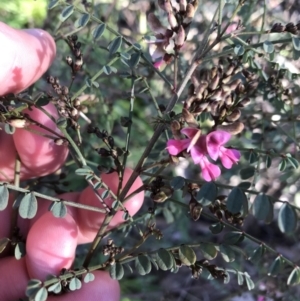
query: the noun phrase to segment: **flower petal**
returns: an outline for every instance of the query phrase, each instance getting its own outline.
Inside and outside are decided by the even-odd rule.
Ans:
[[[221,147],[220,150],[220,159],[222,163],[222,164],[225,168],[229,169],[231,168],[233,164],[237,163],[240,158],[240,152],[234,149],[226,149],[225,147]]]
[[[167,149],[170,155],[176,156],[177,155],[184,150],[187,149],[188,146],[190,142],[190,139],[184,139],[180,140],[170,139],[167,143]]]
[[[229,133],[225,131],[216,131],[209,133],[206,138],[207,147],[207,151],[209,155],[213,160],[217,160],[218,156],[219,156],[220,146],[224,145],[227,141],[228,142],[231,136],[230,133]]]
[[[181,133],[182,133],[188,137],[188,138],[192,139],[199,131],[199,129],[190,127],[185,127],[187,128],[183,128],[181,131]]]
[[[190,153],[194,163],[197,164],[199,164],[202,160],[203,162],[203,157],[205,156],[206,152],[203,152],[203,149],[198,146],[194,146],[193,148],[192,146]]]
[[[206,157],[203,157],[203,159],[200,163],[200,165],[202,172],[202,176],[205,181],[209,182],[216,179],[216,178],[220,176],[221,172],[220,168],[218,166],[211,163],[210,163]]]

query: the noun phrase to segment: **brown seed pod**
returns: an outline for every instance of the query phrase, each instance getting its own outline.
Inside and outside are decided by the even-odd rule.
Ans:
[[[243,123],[239,121],[236,121],[232,123],[227,125],[221,125],[217,126],[218,131],[219,130],[223,130],[228,132],[232,135],[236,135],[242,132],[244,128],[244,124]]]

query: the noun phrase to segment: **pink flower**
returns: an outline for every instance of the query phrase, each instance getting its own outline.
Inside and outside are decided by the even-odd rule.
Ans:
[[[237,163],[240,157],[240,153],[234,149],[228,149],[223,146],[230,138],[230,133],[223,131],[215,131],[205,135],[201,135],[201,130],[194,128],[185,128],[180,131],[189,138],[178,140],[170,139],[167,143],[167,149],[170,155],[175,156],[185,150],[190,153],[195,164],[199,164],[201,168],[203,179],[209,182],[220,176],[221,172],[219,167],[209,161],[208,157],[216,162],[219,157],[224,167],[230,169],[234,163]]]

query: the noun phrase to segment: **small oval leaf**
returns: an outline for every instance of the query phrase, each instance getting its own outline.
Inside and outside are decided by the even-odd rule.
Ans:
[[[281,256],[280,255],[276,257],[276,258],[271,265],[271,266],[268,273],[269,276],[277,276],[281,271],[282,270],[284,261],[283,260]]]
[[[50,207],[50,211],[52,212],[54,216],[58,218],[62,218],[66,216],[67,212],[67,208],[63,201],[59,202],[53,202]]]
[[[257,195],[253,203],[252,210],[253,215],[259,220],[262,220],[269,223],[272,221],[273,217],[273,204],[270,200],[268,196],[264,194],[261,194]]]
[[[183,264],[187,265],[188,266],[193,265],[196,261],[196,255],[193,249],[190,247],[186,245],[181,245],[179,249],[179,258]]]
[[[292,271],[289,276],[287,282],[288,285],[295,285],[300,284],[300,269],[297,265]]]
[[[72,279],[69,284],[69,288],[72,292],[73,291],[80,289],[82,285],[81,281],[76,277]]]
[[[19,213],[21,217],[25,219],[26,218],[30,219],[33,218],[36,214],[38,205],[37,204],[37,200],[34,194],[32,193],[28,193],[30,194],[26,194],[21,200],[19,208]]]
[[[122,44],[122,38],[123,37],[119,36],[117,37],[111,42],[109,46],[108,45],[109,52],[111,55],[117,53],[120,48]]]
[[[211,204],[216,199],[218,190],[216,184],[213,182],[206,182],[197,193],[196,198],[197,201],[204,206],[207,206]]]
[[[75,21],[74,25],[77,29],[78,28],[86,26],[89,21],[90,17],[90,14],[86,13],[84,13],[80,18]]]
[[[2,210],[6,209],[7,205],[8,205],[9,193],[8,189],[6,185],[1,185],[0,188],[0,211],[4,211]]]
[[[295,230],[297,226],[297,216],[295,211],[293,207],[288,203],[284,203],[281,207],[279,211],[278,218],[278,225],[280,229],[283,233],[293,233]]]
[[[146,256],[145,255],[141,255],[137,257],[135,261],[135,267],[140,275],[145,275],[149,273],[150,273],[151,269],[152,268],[150,259]]]
[[[201,243],[200,246],[200,250],[204,257],[205,258],[209,260],[213,260],[217,255],[217,250],[214,244],[210,243]]]
[[[169,251],[168,251],[164,249],[160,249],[156,254],[155,258],[158,265],[160,269],[166,271],[172,268],[173,262],[172,256]]]
[[[184,178],[180,176],[177,176],[175,177],[171,180],[170,185],[173,188],[171,189],[177,190],[181,189],[185,184],[185,180]]]
[[[94,281],[95,277],[94,274],[90,273],[87,273],[84,277],[83,281],[86,283]]]
[[[62,11],[60,15],[60,21],[63,22],[69,18],[73,13],[74,11],[74,6],[72,5],[68,5],[70,6],[66,6]]]
[[[122,265],[118,262],[117,262],[111,266],[110,270],[110,274],[111,278],[118,280],[122,279],[124,275],[124,269]]]
[[[233,262],[235,259],[235,254],[232,248],[228,245],[222,245],[224,244],[220,245],[220,252],[223,258],[226,262]]]
[[[106,28],[106,24],[102,23],[104,24],[101,24],[95,27],[92,32],[93,39],[96,40],[100,38],[103,34]]]
[[[227,208],[232,214],[240,213],[244,216],[246,216],[248,213],[248,201],[246,196],[244,192],[238,187],[234,187],[229,194],[227,200]]]

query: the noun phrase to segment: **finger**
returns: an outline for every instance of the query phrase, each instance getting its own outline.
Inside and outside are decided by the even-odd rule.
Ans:
[[[25,292],[27,284],[29,277],[26,270],[26,266],[24,257],[17,261],[14,257],[8,257],[0,260],[0,301],[12,301],[19,300],[19,298],[25,297]]]
[[[78,209],[78,224],[79,230],[82,234],[82,237],[86,239],[79,243],[87,243],[93,241],[105,217],[106,214],[88,210]],[[94,192],[92,188],[88,187],[81,193],[79,200],[80,205],[81,204],[93,206],[100,208],[104,208],[99,201]],[[130,215],[133,216],[141,207],[143,203],[144,199],[144,191],[138,193],[125,202],[124,205]],[[117,192],[119,180],[117,172],[109,174],[102,174],[101,177],[103,181],[114,194],[118,193]],[[124,222],[124,217],[123,219],[124,211],[118,211],[111,221],[107,229],[111,229],[119,225]],[[128,196],[137,189],[143,185],[143,183],[140,177],[138,177],[133,184],[127,194]],[[123,183],[122,187],[124,187],[131,175],[133,171],[126,167],[123,178]],[[109,197],[104,200],[109,207],[115,201],[112,197]],[[101,196],[105,189],[101,188],[98,191]]]
[[[66,160],[68,153],[68,147],[63,145],[57,145],[54,140],[20,128],[17,128],[13,136],[14,143],[22,163],[29,171],[31,177],[38,177],[47,175],[52,173],[59,169]],[[32,108],[32,110],[27,109],[23,112],[29,115],[34,120],[57,133],[61,134],[55,123],[42,111],[36,108]],[[59,117],[55,107],[51,102],[49,104],[43,107],[50,115],[56,119]],[[52,133],[36,125],[32,124],[27,128],[52,136],[55,136]]]
[[[120,289],[118,281],[111,279],[107,272],[99,271],[94,271],[92,272],[95,276],[94,281],[87,283],[88,284],[83,283],[82,288],[74,292],[67,293],[63,295],[59,296],[50,296],[46,301],[72,301],[76,300],[93,301],[120,301]]]
[[[0,69],[0,95],[4,95],[10,93],[18,93],[27,88],[40,78],[49,67],[54,59],[56,52],[56,46],[52,37],[46,32],[40,29],[16,30],[1,22],[0,21],[0,43],[1,47],[0,64],[1,68]]]
[[[77,243],[78,229],[77,225],[73,218],[68,214],[63,218],[57,218],[53,216],[52,212],[47,212],[38,219],[30,229],[27,237],[26,246],[26,254],[25,256],[28,273],[30,277],[44,281],[47,275],[51,274],[58,275],[62,268],[67,268],[66,269],[70,268],[74,260]]]

